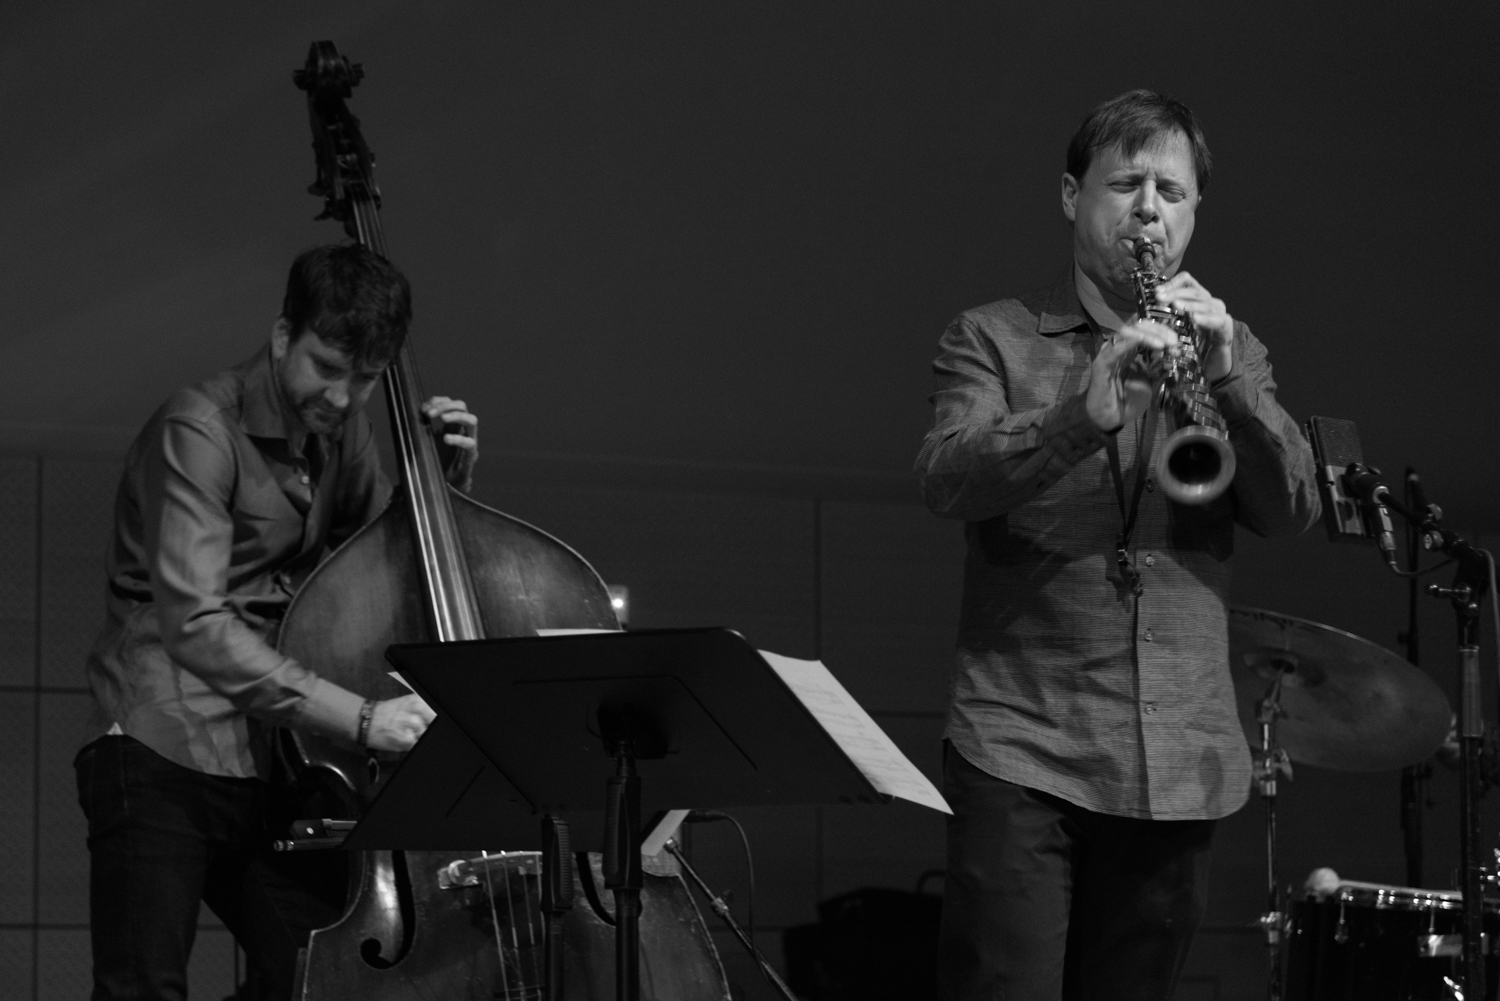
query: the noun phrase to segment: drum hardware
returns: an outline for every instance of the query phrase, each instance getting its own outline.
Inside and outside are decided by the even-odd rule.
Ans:
[[[1319,473],[1319,487],[1331,539],[1374,539],[1388,569],[1407,580],[1433,569],[1403,571],[1397,563],[1390,513],[1395,511],[1420,538],[1421,549],[1444,554],[1457,567],[1451,587],[1428,586],[1428,594],[1449,599],[1455,612],[1458,660],[1460,780],[1460,852],[1464,898],[1462,983],[1467,994],[1485,999],[1486,970],[1480,946],[1483,918],[1481,907],[1482,869],[1479,862],[1481,830],[1478,801],[1484,790],[1483,720],[1479,666],[1479,618],[1483,600],[1494,593],[1496,575],[1494,558],[1442,525],[1442,508],[1428,501],[1414,472],[1408,468],[1404,500],[1397,502],[1376,468],[1366,466],[1353,422],[1313,417],[1307,426]],[[1500,609],[1492,603],[1492,612],[1500,632]]]
[[[1261,749],[1254,764],[1254,775],[1259,793],[1265,804],[1268,898],[1268,909],[1258,920],[1265,937],[1268,961],[1268,996],[1271,1001],[1282,1001],[1281,956],[1282,941],[1286,926],[1286,916],[1282,909],[1277,867],[1276,838],[1276,805],[1278,777],[1284,775],[1289,782],[1293,777],[1291,763],[1286,751],[1276,746],[1275,739],[1276,720],[1286,714],[1279,704],[1283,680],[1287,673],[1295,669],[1295,656],[1288,653],[1286,659],[1276,661],[1276,673],[1265,695],[1257,704],[1257,716],[1261,733]]]
[[[1307,620],[1258,609],[1237,607],[1229,609],[1230,664],[1241,722],[1250,746],[1260,746],[1259,704],[1270,684],[1280,678],[1276,739],[1293,762],[1332,770],[1365,772],[1393,770],[1428,759],[1447,738],[1453,713],[1445,696],[1429,676],[1389,650],[1353,634]]]
[[[1429,934],[1419,937],[1417,950],[1419,958],[1457,958],[1463,955],[1462,936],[1457,934]],[[1489,934],[1485,932],[1482,936],[1482,952],[1486,955],[1492,955],[1496,950]]]
[[[1458,975],[1465,953],[1461,927],[1464,903],[1462,891],[1393,886],[1340,879],[1334,870],[1321,867],[1308,877],[1302,897],[1294,904],[1287,972],[1289,997],[1296,1001],[1357,998],[1361,1001],[1450,1001],[1464,996]],[[1500,949],[1500,896],[1490,895],[1481,901],[1487,929],[1481,941],[1483,953],[1493,972]],[[1488,875],[1487,886],[1496,888],[1494,874]]]
[[[1448,735],[1451,713],[1446,697],[1429,677],[1398,656],[1358,636],[1309,621],[1256,609],[1229,609],[1231,674],[1247,742],[1256,749],[1253,778],[1265,806],[1268,906],[1257,922],[1266,937],[1269,999],[1280,1001],[1286,990],[1281,957],[1294,924],[1278,880],[1276,806],[1279,779],[1293,779],[1292,762],[1346,771],[1384,771],[1428,759]],[[1352,934],[1343,899],[1332,935],[1339,946],[1349,941]]]

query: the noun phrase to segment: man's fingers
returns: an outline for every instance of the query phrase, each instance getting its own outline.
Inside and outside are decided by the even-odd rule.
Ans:
[[[436,429],[444,429],[452,427],[459,427],[466,434],[472,437],[477,429],[478,420],[477,416],[466,411],[455,411],[438,412],[429,418],[430,424]]]
[[[1172,350],[1176,348],[1178,339],[1175,333],[1170,328],[1154,322],[1144,321],[1125,325],[1117,331],[1112,339],[1112,343],[1151,351]]]
[[[1167,294],[1173,294],[1185,289],[1191,289],[1204,290],[1202,285],[1189,273],[1185,271],[1181,271],[1157,285],[1156,290],[1158,297]]]
[[[465,401],[441,397],[430,398],[422,407],[423,415],[435,426],[456,424],[471,429],[477,428],[478,416],[468,411]]]
[[[477,426],[478,420],[477,415],[465,410],[445,410],[431,414],[431,418],[435,423],[458,424],[473,427]]]
[[[414,693],[400,697],[400,709],[422,719],[427,722],[436,717],[434,712],[421,696]]]

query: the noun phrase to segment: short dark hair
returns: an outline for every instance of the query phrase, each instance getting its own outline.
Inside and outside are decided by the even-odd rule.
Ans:
[[[1192,150],[1199,194],[1206,190],[1211,175],[1212,159],[1201,128],[1191,110],[1175,99],[1150,90],[1138,89],[1120,95],[1097,106],[1091,111],[1072,138],[1067,151],[1066,171],[1081,183],[1096,151],[1118,144],[1124,156],[1132,156],[1164,134],[1176,132],[1187,138]]]
[[[323,340],[349,354],[353,363],[360,368],[384,366],[396,357],[412,317],[410,285],[400,271],[383,257],[357,243],[313,247],[299,254],[290,268],[281,315],[290,326],[292,341],[311,330]]]

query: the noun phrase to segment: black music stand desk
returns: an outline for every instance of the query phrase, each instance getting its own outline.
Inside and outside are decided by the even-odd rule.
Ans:
[[[392,646],[386,656],[406,680],[487,759],[500,783],[485,778],[472,755],[460,770],[496,790],[508,787],[506,806],[491,812],[512,818],[535,829],[538,816],[607,810],[605,847],[607,883],[617,892],[617,914],[630,915],[630,891],[639,887],[640,813],[679,808],[885,802],[894,794],[945,810],[941,798],[820,664],[786,661],[820,671],[828,684],[798,684],[798,675],[774,666],[737,633],[726,628],[594,633]],[[634,950],[626,920],[618,925],[621,998],[635,998]],[[385,799],[413,762],[406,762],[360,825],[375,823]],[[376,847],[365,840],[357,827],[349,847]],[[460,746],[450,733],[440,738],[450,750]],[[411,754],[416,760],[428,737]]]

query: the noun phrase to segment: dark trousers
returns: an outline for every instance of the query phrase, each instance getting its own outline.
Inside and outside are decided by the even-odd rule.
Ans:
[[[128,736],[106,736],[84,747],[75,760],[79,797],[89,825],[91,930],[94,972],[93,1001],[180,1001],[186,997],[186,970],[196,931],[200,901],[206,903],[232,932],[249,957],[246,998],[275,999],[290,997],[297,953],[312,929],[333,923],[341,913],[347,877],[343,852],[271,853],[268,825],[278,806],[266,782],[207,775],[175,764]]]
[[[1194,932],[1204,915],[1212,821],[1152,821],[1096,814],[1056,797],[990,777],[945,744],[945,795],[955,812],[947,824],[948,860],[939,949],[939,995],[946,1001],[1164,1001],[1172,996]]]

